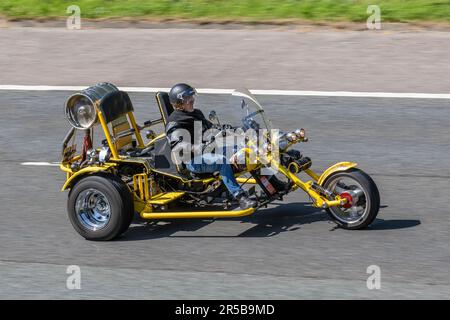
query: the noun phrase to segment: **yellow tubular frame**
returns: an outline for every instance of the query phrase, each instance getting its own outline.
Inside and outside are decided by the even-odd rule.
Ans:
[[[120,158],[117,149],[115,145],[112,141],[112,139],[110,131],[101,111],[98,111],[98,117],[108,143],[109,148],[110,148],[112,156],[112,159],[117,160],[121,159]],[[128,116],[132,126],[135,131],[134,133],[136,137],[139,147],[143,148],[145,146],[138,126],[135,120],[135,118],[132,112],[128,112],[127,114]]]
[[[102,166],[91,166],[87,167],[75,172],[75,173],[71,174],[72,171],[68,167],[61,164],[60,167],[61,170],[66,172],[71,177],[68,177],[61,190],[62,191],[63,191],[70,187],[73,181],[78,177],[88,174],[107,171],[111,168],[115,166],[115,164],[111,163],[110,164],[106,164]]]
[[[143,148],[144,147],[144,143],[138,126],[135,119],[134,115],[132,112],[128,112],[127,114],[129,118],[133,128],[135,130],[135,134],[139,147]]]
[[[310,196],[314,199],[314,204],[316,207],[327,208],[333,206],[337,206],[345,204],[348,201],[338,196],[333,200],[329,200],[322,196],[312,188],[313,181],[304,182],[298,178],[295,174],[290,172],[288,169],[274,161],[272,161],[272,165],[276,167],[279,171],[295,183],[296,186],[300,188],[304,191]],[[321,185],[325,179],[333,173],[340,171],[345,171],[351,168],[356,167],[357,163],[346,162],[342,162],[334,165],[327,169],[322,175],[318,176],[315,172],[310,169],[304,171],[312,178],[317,181],[317,184]]]
[[[253,178],[238,177],[237,179],[236,177],[237,182],[240,183],[257,184],[256,180]]]
[[[151,195],[149,193],[149,186],[147,176],[147,174],[143,173],[141,174],[137,174],[133,176],[133,190],[135,194],[140,200],[144,201],[149,200]]]
[[[114,160],[118,160],[121,158],[119,158],[117,150],[115,146],[112,142],[111,133],[110,135],[109,129],[101,111],[98,111],[98,117],[103,130],[108,143],[109,147],[111,151],[112,157]]]
[[[303,171],[316,181],[318,181],[320,177],[320,176],[315,173],[315,172],[310,169],[307,169]]]
[[[158,140],[165,136],[165,133],[160,133],[162,134],[157,135],[155,138],[150,141],[149,140],[145,146],[146,147],[150,146],[150,145],[155,143]]]
[[[246,216],[252,214],[255,210],[255,208],[249,208],[244,210],[220,211],[209,211],[187,212],[163,212],[151,213],[141,212],[140,215],[143,219],[164,219],[187,218],[220,218],[239,217]]]

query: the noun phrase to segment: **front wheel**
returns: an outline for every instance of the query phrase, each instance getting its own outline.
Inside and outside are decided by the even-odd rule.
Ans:
[[[324,181],[323,187],[340,196],[349,200],[344,206],[334,206],[326,209],[332,220],[344,229],[355,230],[365,228],[372,223],[378,213],[380,205],[380,197],[378,189],[371,177],[361,170],[357,169],[350,169],[350,170],[333,174]]]

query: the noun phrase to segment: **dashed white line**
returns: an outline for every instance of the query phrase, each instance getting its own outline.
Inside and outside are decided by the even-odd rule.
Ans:
[[[253,94],[260,95],[296,96],[313,96],[336,97],[352,97],[375,98],[399,98],[422,99],[450,99],[450,94],[444,93],[403,93],[381,92],[364,92],[342,91],[313,91],[291,90],[267,90],[254,89],[250,90]],[[37,86],[31,85],[0,85],[0,90],[7,91],[81,91],[89,86],[55,86],[41,85]],[[160,91],[167,91],[171,88],[147,87],[120,87],[121,90],[129,92],[135,92],[154,93]],[[201,88],[196,91],[203,94],[230,94],[234,91],[232,89]]]
[[[20,164],[26,166],[59,166],[60,164],[61,163],[53,162],[24,162]]]

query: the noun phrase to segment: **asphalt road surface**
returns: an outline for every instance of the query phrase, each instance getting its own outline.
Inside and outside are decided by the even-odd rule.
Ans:
[[[186,81],[200,88],[233,88],[243,86],[253,89],[323,90],[448,93],[450,85],[450,32],[406,32],[383,29],[374,31],[349,31],[329,30],[312,32],[302,27],[291,30],[255,30],[181,29],[117,29],[67,30],[62,26],[58,28],[0,28],[0,84],[37,85],[90,85],[107,80],[119,86],[148,86],[171,87],[175,82]]]
[[[313,158],[313,166],[320,170],[338,161],[355,161],[374,178],[380,189],[382,206],[378,218],[368,230],[348,231],[336,228],[323,211],[311,207],[306,196],[299,191],[288,196],[286,201],[259,211],[251,217],[222,220],[184,220],[162,224],[146,224],[136,220],[124,236],[113,242],[89,242],[80,237],[71,226],[66,213],[67,192],[59,192],[65,177],[58,167],[22,166],[25,161],[59,161],[61,141],[69,126],[64,118],[62,105],[70,92],[33,92],[1,91],[0,96],[0,298],[59,298],[211,299],[216,298],[235,299],[362,298],[450,298],[450,292],[450,220],[449,199],[450,179],[450,100],[293,97],[260,96],[261,100],[276,127],[286,130],[305,127],[311,142],[300,146],[303,153]],[[198,106],[206,112],[214,108],[225,123],[234,109],[228,105],[228,97],[220,95],[204,95],[199,98]],[[139,123],[158,115],[153,94],[131,94]],[[78,265],[81,269],[81,290],[69,290],[66,286],[68,265]],[[369,290],[366,285],[369,265],[378,265],[381,271],[381,289]]]

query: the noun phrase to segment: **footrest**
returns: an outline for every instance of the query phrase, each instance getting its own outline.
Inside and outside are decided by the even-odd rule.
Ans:
[[[155,205],[164,205],[169,203],[179,198],[185,194],[184,192],[167,192],[169,193],[164,193],[153,196],[148,202],[149,203]]]

